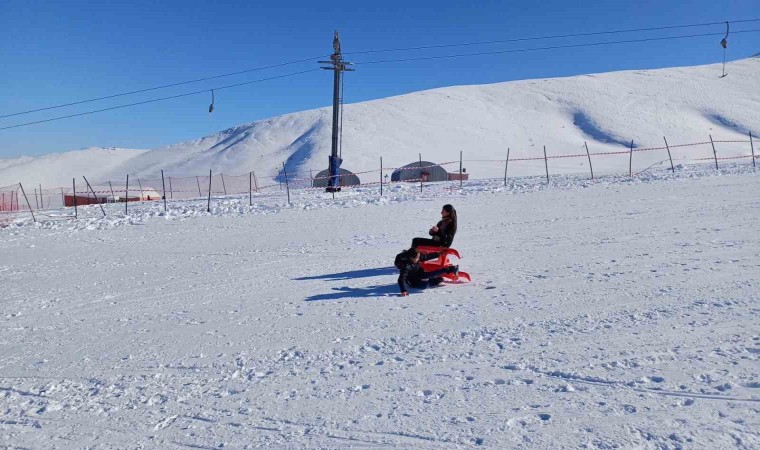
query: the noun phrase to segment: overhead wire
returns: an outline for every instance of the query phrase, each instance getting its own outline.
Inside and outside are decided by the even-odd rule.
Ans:
[[[499,43],[522,42],[538,40],[559,39],[639,32],[657,31],[721,25],[727,22],[707,22],[701,23],[615,30],[530,37],[499,40],[469,42],[386,49],[371,49],[343,53],[349,55],[422,50],[493,44]],[[211,76],[114,94],[77,101],[56,105],[0,115],[0,119],[10,117],[44,111],[131,95],[216,79],[258,71],[316,60],[328,57],[323,55],[311,58],[307,58]],[[742,23],[759,22],[760,18],[729,21],[733,23]]]
[[[152,87],[94,98],[46,107],[12,113],[10,114],[0,115],[0,119],[10,117],[38,112],[72,106],[103,100],[168,88],[205,81],[226,77],[286,66],[304,62],[313,61],[324,56],[318,56],[313,58],[308,58],[265,66],[212,76]]]
[[[516,38],[501,40],[479,41],[463,43],[455,43],[399,48],[345,52],[344,55],[353,55],[375,53],[405,51],[423,50],[441,48],[445,48],[502,43],[521,42],[537,40],[560,39],[626,33],[654,31],[711,26],[716,25],[724,25],[726,21],[714,22],[656,27],[604,31],[555,35],[521,38]],[[739,23],[760,22],[760,18],[749,19],[730,21],[732,23]]]
[[[403,62],[444,59],[475,56],[479,56],[536,51],[598,46],[657,41],[680,39],[710,36],[722,36],[724,33],[703,33],[697,34],[649,38],[624,40],[576,44],[571,44],[541,47],[501,50],[444,55],[405,58],[354,62],[355,65],[365,65],[398,62]],[[760,29],[734,31],[733,34],[760,32]]]
[[[724,33],[700,33],[696,34],[610,41],[501,50],[444,55],[415,57],[357,62],[352,64],[359,65],[364,65],[444,59],[549,50],[635,43],[681,39],[721,35]],[[134,91],[75,102],[0,116],[3,118],[91,102],[187,84],[288,65],[318,59],[319,57],[299,60],[241,71]],[[210,92],[208,88],[202,90],[153,99],[73,114],[8,126],[0,127],[0,130],[5,130],[119,109]],[[632,30],[621,30],[591,33],[583,33],[571,35],[561,35],[498,41],[505,42],[524,40],[534,40],[643,31],[725,24],[725,22],[647,28]],[[214,88],[212,90],[220,90],[312,72],[320,70],[317,68]],[[374,50],[359,52],[351,52],[351,54],[398,51],[412,50],[492,43],[497,41],[484,42],[478,43],[448,44],[439,46],[413,47],[402,49]],[[760,29],[734,31],[733,34],[760,32]],[[741,21],[734,21],[734,23],[760,21],[760,19],[748,19]]]
[[[26,126],[65,119],[108,111],[157,102],[184,97],[201,94],[207,94],[209,90],[204,88],[203,90],[154,99],[106,108],[67,115],[41,120],[8,126],[4,127],[0,127],[0,130],[4,130]],[[215,91],[266,81],[293,76],[321,70],[318,68],[308,70],[270,77],[256,80],[218,87],[214,88]]]

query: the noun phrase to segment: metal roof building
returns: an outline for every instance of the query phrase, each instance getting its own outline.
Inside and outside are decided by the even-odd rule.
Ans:
[[[449,181],[449,174],[444,168],[437,164],[427,161],[415,161],[415,162],[408,164],[393,171],[391,177],[391,181],[418,181],[421,179],[426,182],[439,181]]]
[[[340,186],[353,186],[361,184],[358,176],[346,169],[340,168],[340,173],[339,182]],[[312,187],[327,187],[329,179],[329,169],[326,169],[316,174],[312,182]]]

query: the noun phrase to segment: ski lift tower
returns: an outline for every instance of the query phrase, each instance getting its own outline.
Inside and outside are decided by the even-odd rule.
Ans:
[[[345,67],[353,63],[343,61],[341,51],[338,31],[335,31],[333,42],[334,53],[330,57],[330,61],[319,61],[320,64],[329,64],[329,67],[322,67],[322,69],[334,71],[334,75],[332,139],[331,155],[329,159],[329,180],[326,192],[333,192],[340,191],[340,166],[342,163],[342,151],[339,155],[339,137],[341,133],[340,125],[342,122],[341,118],[342,112],[341,108],[342,100],[342,84],[341,82],[342,72],[355,70]]]

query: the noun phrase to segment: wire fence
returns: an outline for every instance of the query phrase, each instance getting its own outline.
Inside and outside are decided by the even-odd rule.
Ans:
[[[383,167],[381,157],[378,169],[352,173],[344,171],[339,178],[341,189],[348,190],[358,187],[377,187],[379,195],[383,195],[383,187],[398,183],[419,183],[422,190],[425,183],[445,181],[461,184],[468,180],[490,180],[502,177],[506,186],[510,168],[519,167],[521,173],[545,176],[548,184],[553,173],[576,174],[586,172],[591,179],[598,178],[600,174],[620,174],[619,166],[623,158],[627,157],[627,176],[635,177],[657,165],[676,171],[676,162],[713,162],[717,171],[721,161],[750,160],[754,168],[757,159],[752,132],[746,140],[714,140],[711,135],[707,141],[670,145],[664,137],[662,146],[636,147],[633,140],[627,150],[594,152],[584,143],[585,152],[556,155],[551,155],[544,146],[540,156],[510,157],[510,148],[506,150],[504,159],[463,159],[464,152],[460,152],[460,160],[437,163],[426,163],[419,154],[419,161],[398,167]],[[89,205],[100,205],[102,213],[107,214],[102,204],[123,203],[126,214],[131,202],[163,202],[165,211],[170,201],[206,199],[209,211],[213,199],[247,196],[251,205],[255,196],[286,195],[290,203],[290,191],[324,191],[330,177],[327,171],[306,170],[287,172],[284,167],[277,173],[258,175],[253,171],[241,175],[213,174],[211,170],[207,175],[173,177],[161,171],[161,178],[132,178],[128,176],[123,180],[90,183],[85,176],[81,182],[73,178],[71,186],[43,189],[42,185],[25,187],[21,183],[0,187],[0,226],[12,223],[20,213],[29,214],[36,221],[35,212],[44,216],[46,211],[66,209],[67,213],[62,217],[77,217],[77,207]],[[637,163],[637,172],[633,171],[637,155],[660,151],[660,156],[649,157],[646,168]],[[617,157],[614,167],[602,159]],[[472,173],[477,173],[479,178],[469,178]],[[599,170],[602,162],[606,170]]]

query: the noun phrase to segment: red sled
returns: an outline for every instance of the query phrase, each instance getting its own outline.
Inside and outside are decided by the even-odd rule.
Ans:
[[[432,246],[418,246],[417,249],[421,254],[439,253],[439,257],[437,260],[425,261],[421,263],[421,267],[427,272],[439,270],[453,265],[449,260],[449,256],[454,256],[459,259],[462,259],[457,249]],[[459,271],[457,276],[452,273],[443,274],[442,277],[450,281],[453,281],[459,283],[470,282],[471,278],[467,272]]]
[[[471,280],[470,275],[466,272],[462,271],[458,271],[458,275],[451,273],[445,273],[440,276],[450,281],[459,282],[457,283],[470,282]],[[426,272],[430,272],[446,268],[452,266],[452,264],[446,264],[442,265],[434,261],[430,262],[422,262],[421,265],[422,269]]]
[[[445,264],[448,260],[448,256],[454,256],[458,259],[462,259],[459,253],[456,249],[451,248],[447,248],[432,246],[418,246],[417,249],[421,254],[439,253],[439,257],[438,259],[440,264]]]

